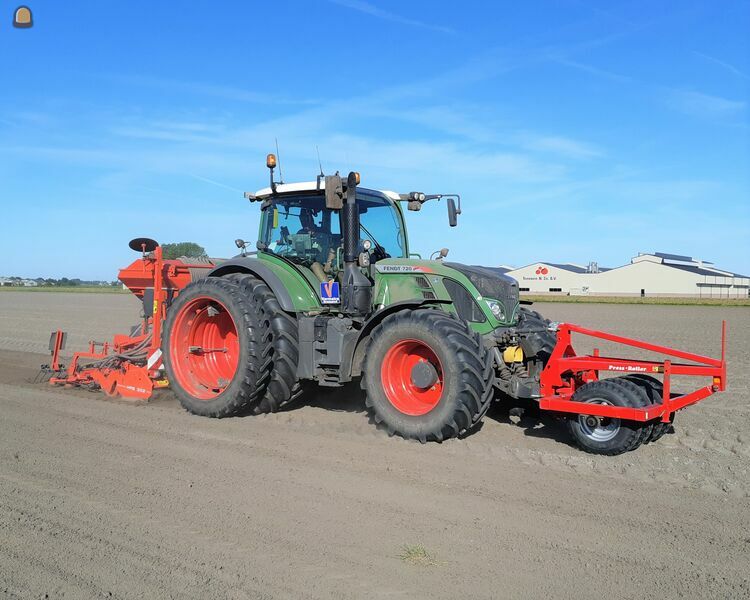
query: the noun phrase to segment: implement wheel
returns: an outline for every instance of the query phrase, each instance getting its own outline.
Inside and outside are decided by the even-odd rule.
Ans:
[[[615,455],[634,450],[644,442],[652,432],[652,425],[644,425],[636,422],[618,419],[581,414],[571,416],[567,421],[568,429],[577,445],[585,451],[594,454]],[[573,401],[596,404],[605,404],[623,407],[643,407],[650,403],[643,389],[622,377],[592,382],[581,386],[572,397]]]
[[[366,405],[373,421],[387,430],[389,434],[421,441],[438,441],[457,436],[474,428],[485,414],[491,401],[493,371],[490,353],[482,344],[479,336],[471,331],[468,324],[446,313],[436,310],[422,309],[413,311],[404,311],[388,317],[373,331],[367,350],[362,386],[366,393]]]
[[[209,277],[188,285],[179,295],[169,308],[162,340],[163,360],[170,386],[183,407],[193,414],[212,417],[229,417],[246,412],[261,399],[266,390],[270,374],[270,361],[264,360],[263,351],[262,326],[251,302],[243,296],[238,283],[225,279]]]
[[[650,403],[655,404],[661,404],[663,396],[663,383],[655,377],[644,374],[630,374],[623,377],[642,387],[649,397]],[[650,434],[644,441],[644,443],[655,442],[667,433],[673,430],[673,423],[666,423],[658,421],[653,424],[653,428]]]

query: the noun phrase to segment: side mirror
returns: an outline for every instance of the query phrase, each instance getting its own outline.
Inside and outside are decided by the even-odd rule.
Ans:
[[[457,226],[458,215],[460,212],[457,208],[454,198],[451,197],[447,199],[448,217],[450,226],[453,227]]]
[[[325,176],[325,198],[326,208],[330,210],[340,210],[343,206],[343,198],[344,194],[343,189],[343,185],[341,177],[337,175]]]

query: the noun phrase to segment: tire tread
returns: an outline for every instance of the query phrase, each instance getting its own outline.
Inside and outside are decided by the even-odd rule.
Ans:
[[[453,350],[457,363],[462,365],[460,392],[453,411],[440,426],[430,431],[424,431],[414,436],[421,442],[434,441],[439,442],[465,434],[477,426],[488,410],[492,399],[493,370],[491,353],[482,343],[481,337],[470,329],[467,323],[448,313],[432,309],[420,309],[412,311],[402,311],[386,318],[374,329],[369,342],[370,346],[387,332],[397,330],[406,333],[417,328],[426,328],[444,338]],[[410,437],[406,432],[400,431],[384,417],[372,395],[368,390],[371,379],[379,379],[379,364],[375,365],[371,353],[366,360],[360,385],[366,394],[365,404],[372,423],[385,429],[390,436],[397,434],[406,438]]]

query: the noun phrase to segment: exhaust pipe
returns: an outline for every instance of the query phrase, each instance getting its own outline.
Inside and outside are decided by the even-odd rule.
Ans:
[[[342,225],[344,256],[344,268],[342,286],[342,311],[347,314],[359,316],[369,314],[372,303],[372,281],[362,273],[357,262],[358,258],[360,235],[359,212],[356,197],[356,187],[359,182],[359,174],[351,171],[347,178],[347,187],[342,210]]]

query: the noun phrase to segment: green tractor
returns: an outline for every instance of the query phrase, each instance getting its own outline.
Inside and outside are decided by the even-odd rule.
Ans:
[[[274,412],[299,396],[312,382],[333,388],[359,378],[371,419],[389,433],[423,442],[449,439],[471,430],[481,421],[494,397],[539,398],[541,372],[556,343],[554,328],[538,314],[520,306],[517,281],[493,269],[446,262],[444,249],[434,261],[410,254],[402,204],[417,212],[428,200],[446,198],[450,226],[456,226],[461,200],[455,195],[398,194],[359,187],[359,174],[321,176],[307,183],[283,184],[274,181],[275,156],[269,154],[270,186],[246,198],[260,204],[261,218],[257,252],[249,252],[244,241],[235,241],[242,253],[216,266],[207,276],[185,287],[170,305],[162,339],[163,360],[169,382],[183,407],[194,414],[217,417]]]

